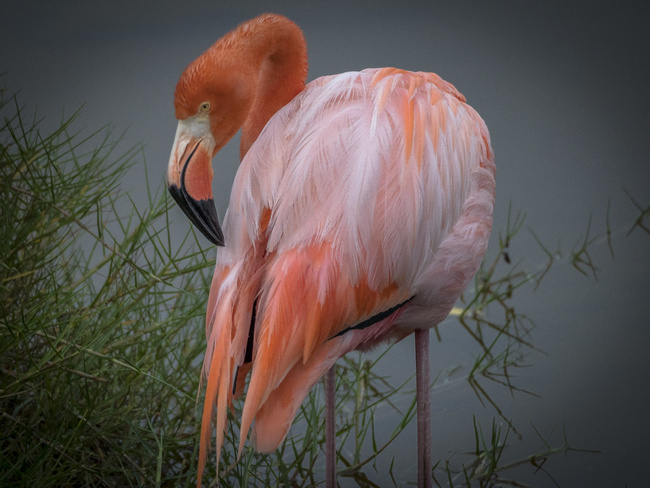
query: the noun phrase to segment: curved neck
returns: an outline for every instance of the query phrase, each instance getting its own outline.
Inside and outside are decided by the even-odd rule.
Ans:
[[[243,158],[270,118],[305,88],[305,82],[307,75],[307,49],[303,34],[298,26],[284,17],[268,13],[242,24],[223,39],[221,54],[235,61],[242,72],[249,108],[248,113],[243,124],[239,157]]]

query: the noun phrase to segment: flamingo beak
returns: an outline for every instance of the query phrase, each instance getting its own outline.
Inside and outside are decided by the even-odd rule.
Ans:
[[[194,118],[180,120],[178,126],[168,166],[168,189],[172,196],[190,220],[210,242],[218,246],[224,246],[224,237],[220,226],[211,188],[213,176],[213,171],[211,163],[215,146],[214,139],[210,131],[209,120]]]

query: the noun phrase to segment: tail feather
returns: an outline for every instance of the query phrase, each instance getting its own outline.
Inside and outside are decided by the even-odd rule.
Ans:
[[[332,291],[337,287],[332,285],[337,279],[320,279],[318,270],[326,268],[333,272],[332,267],[324,265],[324,261],[331,259],[330,247],[322,246],[288,251],[268,264],[265,282],[267,287],[260,298],[255,337],[252,372],[242,416],[240,453],[243,447],[246,436],[261,406],[295,366],[307,362],[316,348],[332,335],[331,330],[337,323],[337,318],[345,314],[340,309],[350,308],[346,302],[331,303]]]
[[[332,338],[339,332],[378,312],[404,301],[394,283],[381,290],[372,290],[365,277],[360,277],[359,284],[353,284],[347,275],[339,270],[334,252],[327,244],[284,252],[267,266],[265,281],[268,286],[260,298],[251,376],[242,415],[239,451],[243,449],[246,436],[255,421],[256,443],[263,451],[272,450],[283,439],[300,404],[314,384],[340,356],[359,345],[362,335],[354,334],[354,344],[348,344],[350,337]]]
[[[334,364],[336,360],[351,350],[356,349],[368,342],[374,344],[386,337],[403,310],[400,308],[381,318],[371,327],[359,329],[350,329],[345,333],[328,339],[320,343],[310,358],[303,363],[297,362],[274,390],[269,395],[256,413],[251,437],[253,446],[258,452],[268,453],[276,449],[285,438],[304,399],[315,384]]]
[[[200,484],[210,446],[212,427],[216,426],[216,463],[218,467],[227,427],[227,407],[232,404],[234,372],[236,368],[242,366],[251,320],[252,307],[259,285],[261,273],[248,273],[235,265],[235,268],[216,269],[208,304],[207,321],[207,348],[203,368],[203,377],[207,380],[200,437],[198,486]],[[258,267],[255,259],[251,258],[242,261],[250,270]]]
[[[259,452],[266,453],[271,452],[276,449],[285,438],[300,406],[308,393],[325,372],[331,368],[339,357],[344,353],[349,341],[336,339],[319,348],[306,364],[299,363],[295,365],[276,389],[272,391],[256,414],[251,439],[254,449]]]
[[[232,295],[232,289],[227,297],[222,297],[214,317],[214,321],[208,339],[208,352],[204,366],[204,375],[207,379],[201,430],[199,456],[199,472],[197,485],[200,486],[202,474],[204,470],[207,456],[210,446],[211,435],[216,405],[216,462],[218,466],[225,433],[227,412],[226,405],[230,401],[231,393],[230,389],[232,360],[227,352],[231,343],[232,333],[232,315],[227,313],[225,304]]]

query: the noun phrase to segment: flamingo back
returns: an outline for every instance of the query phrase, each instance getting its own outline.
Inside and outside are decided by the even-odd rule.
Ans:
[[[234,393],[241,393],[244,371],[251,375],[243,412],[240,449],[253,422],[253,444],[261,452],[272,451],[283,440],[300,405],[313,385],[339,357],[354,349],[366,348],[387,340],[399,340],[418,328],[431,328],[443,320],[477,269],[486,249],[491,228],[496,168],[485,123],[452,85],[433,74],[382,68],[318,78],[270,119],[240,165],[224,221],[225,247],[219,250],[207,315],[208,346],[204,366],[207,383],[203,422],[200,471],[204,463],[216,406],[217,450],[221,447],[226,426],[226,408]],[[369,327],[357,329],[353,326],[405,302],[396,312]]]

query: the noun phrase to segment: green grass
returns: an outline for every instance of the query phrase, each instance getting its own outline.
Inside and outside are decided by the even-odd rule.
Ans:
[[[3,95],[0,160],[2,195],[0,293],[0,433],[0,483],[4,486],[59,486],[69,484],[92,486],[150,486],[165,479],[181,485],[193,480],[197,441],[195,408],[199,366],[204,348],[202,321],[212,262],[193,245],[191,236],[174,249],[166,229],[169,201],[165,194],[150,195],[150,207],[138,210],[117,188],[120,181],[140,154],[137,149],[116,155],[112,132],[106,128],[87,137],[68,132],[74,117],[62,122],[59,129],[47,135],[40,134],[38,119],[25,120],[16,100]],[[117,208],[131,208],[124,218]]]
[[[213,264],[213,250],[203,252],[192,231],[180,239],[169,234],[169,208],[172,204],[163,187],[147,190],[148,206],[138,208],[118,186],[133,164],[145,164],[139,147],[119,154],[119,140],[108,127],[87,136],[70,132],[75,116],[62,121],[58,129],[42,135],[37,117],[25,118],[25,109],[3,91],[0,101],[0,177],[1,197],[0,285],[0,486],[193,486],[196,482],[199,423],[199,373],[205,345],[203,320]],[[474,419],[475,446],[464,446],[468,454],[435,461],[434,478],[437,486],[524,486],[502,478],[503,471],[525,463],[553,479],[542,467],[547,456],[573,449],[565,439],[555,448],[544,437],[541,451],[504,464],[501,460],[508,436],[515,428],[488,393],[487,383],[518,393],[527,393],[513,382],[512,371],[523,364],[527,353],[534,349],[530,336],[534,321],[516,311],[512,298],[522,286],[536,287],[560,257],[539,243],[549,260],[537,273],[522,269],[520,263],[510,263],[509,245],[524,223],[522,215],[509,216],[506,229],[499,234],[499,252],[481,268],[470,291],[465,294],[458,322],[480,346],[475,363],[466,378],[482,404],[494,410],[495,418],[488,435]],[[402,483],[392,468],[390,448],[415,417],[413,381],[395,385],[392,379],[377,375],[375,365],[382,357],[351,354],[337,364],[337,433],[339,478],[359,486],[383,486]],[[263,456],[246,449],[238,463],[235,458],[239,432],[237,421],[240,403],[235,405],[222,457],[222,468],[218,478],[211,462],[203,479],[219,481],[222,486],[312,486],[324,482],[323,391],[317,386],[303,404],[291,435],[275,453]],[[595,240],[586,233],[566,261],[584,275],[596,275],[588,250]],[[377,407],[393,409],[391,433],[382,437],[377,430]],[[640,214],[634,228],[646,229],[643,219],[649,210],[633,201]],[[388,467],[389,481],[376,475],[380,463]],[[612,248],[608,216],[606,242]]]

